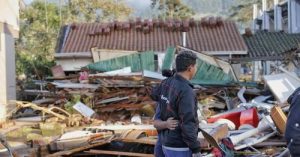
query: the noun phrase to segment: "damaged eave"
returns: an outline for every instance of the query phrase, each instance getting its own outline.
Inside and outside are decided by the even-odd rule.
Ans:
[[[66,53],[55,53],[54,58],[57,59],[64,59],[81,58],[79,59],[86,58],[91,59],[92,57],[92,56],[91,52],[70,52]]]
[[[198,52],[194,50],[180,46],[177,46],[178,49],[188,50],[194,52],[200,60],[201,60],[214,66],[219,69],[222,69],[223,72],[232,77],[233,81],[238,81],[236,74],[235,74],[233,69],[230,63],[227,62],[223,60],[218,58],[219,57],[208,55],[207,53],[203,52]],[[226,83],[230,80],[218,80],[219,82],[221,81],[222,83]]]
[[[240,55],[247,54],[247,50],[242,50],[240,51],[202,51],[203,53],[213,55]]]
[[[286,57],[272,56],[268,56],[266,57],[253,57],[237,58],[231,58],[230,61],[231,62],[235,63],[244,62],[261,61],[271,61],[282,60]]]

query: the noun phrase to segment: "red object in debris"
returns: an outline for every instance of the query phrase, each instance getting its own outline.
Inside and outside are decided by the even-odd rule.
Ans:
[[[211,152],[215,157],[223,157],[221,150],[219,150],[219,149],[214,147]]]
[[[227,119],[231,121],[235,124],[236,128],[237,129],[240,125],[240,118],[241,112],[232,112],[234,113],[230,113],[218,116],[218,117],[208,119],[207,122],[209,123],[213,123],[220,119]]]
[[[252,108],[241,112],[240,121],[240,125],[247,124],[249,124],[255,127],[255,129],[258,125],[259,121],[259,119],[256,108]]]
[[[236,128],[236,129],[240,127],[238,126],[245,124],[249,124],[253,126],[253,127],[257,127],[259,122],[259,120],[256,108],[253,108],[239,112],[235,112],[226,114],[213,118],[208,119],[207,122],[209,123],[213,123],[220,119],[227,119],[231,121],[235,124]]]

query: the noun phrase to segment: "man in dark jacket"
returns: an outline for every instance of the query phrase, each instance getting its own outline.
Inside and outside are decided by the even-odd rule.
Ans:
[[[175,121],[173,117],[168,118],[168,120],[166,121],[162,121],[160,116],[161,116],[160,104],[159,106],[157,103],[156,108],[156,109],[154,117],[154,126],[157,130],[158,134],[158,138],[156,144],[155,143],[154,153],[155,157],[165,157],[165,156],[162,149],[161,136],[161,131],[166,129],[173,130],[178,126],[178,122],[176,119]],[[171,77],[174,75],[175,71],[176,70],[169,70],[165,69],[163,70],[162,71],[162,75],[165,77]],[[154,97],[153,100],[157,101],[156,94],[157,87],[152,90],[151,98],[152,97]]]
[[[288,102],[290,105],[289,114],[287,120],[286,130],[285,133],[285,137],[287,141],[289,150],[292,157],[300,157],[300,114],[300,88],[297,88],[292,95],[288,98]]]
[[[197,141],[199,123],[197,113],[197,102],[195,94],[189,80],[191,80],[195,74],[197,70],[196,65],[196,60],[197,58],[195,54],[189,51],[183,51],[177,55],[176,60],[176,69],[177,73],[173,76],[163,80],[159,87],[155,89],[154,93],[152,94],[152,98],[157,101],[160,108],[160,117],[161,121],[166,121],[173,116],[175,120],[178,120],[179,124],[174,130],[166,129],[160,131],[162,146],[163,144],[163,150],[166,157],[201,157],[200,148],[200,144],[198,140]],[[155,125],[157,125],[159,121],[155,121]]]

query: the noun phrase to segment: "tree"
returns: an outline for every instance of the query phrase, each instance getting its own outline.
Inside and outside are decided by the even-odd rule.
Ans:
[[[20,14],[21,23],[20,24],[20,37],[17,43],[16,52],[17,50],[16,60],[17,58],[17,74],[21,74],[23,73],[29,76],[35,76],[40,79],[44,76],[50,73],[50,67],[54,65],[53,58],[53,54],[58,31],[60,29],[59,12],[59,8],[55,4],[51,3],[46,3],[42,1],[34,1],[26,9],[21,11]]]
[[[123,0],[88,0],[90,1],[84,0],[69,0],[68,5],[68,7],[72,23],[73,22],[75,21],[84,22],[107,21],[118,20],[126,20],[132,12],[132,9],[127,6]]]
[[[183,4],[181,0],[152,0],[152,8],[157,8],[159,12],[158,17],[163,19],[170,18],[181,18],[179,19],[189,18],[193,16],[195,14],[194,11],[184,4]]]
[[[237,5],[232,6],[232,7],[229,11],[229,18],[238,22],[246,23],[252,20],[253,10],[253,4],[258,4],[258,7],[261,7],[261,0],[240,0],[236,1]]]

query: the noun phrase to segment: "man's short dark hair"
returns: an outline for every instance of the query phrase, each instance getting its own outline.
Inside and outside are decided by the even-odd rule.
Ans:
[[[188,67],[192,65],[195,65],[196,63],[197,55],[190,51],[182,51],[177,55],[176,60],[176,71],[178,72],[182,72],[188,70]]]

